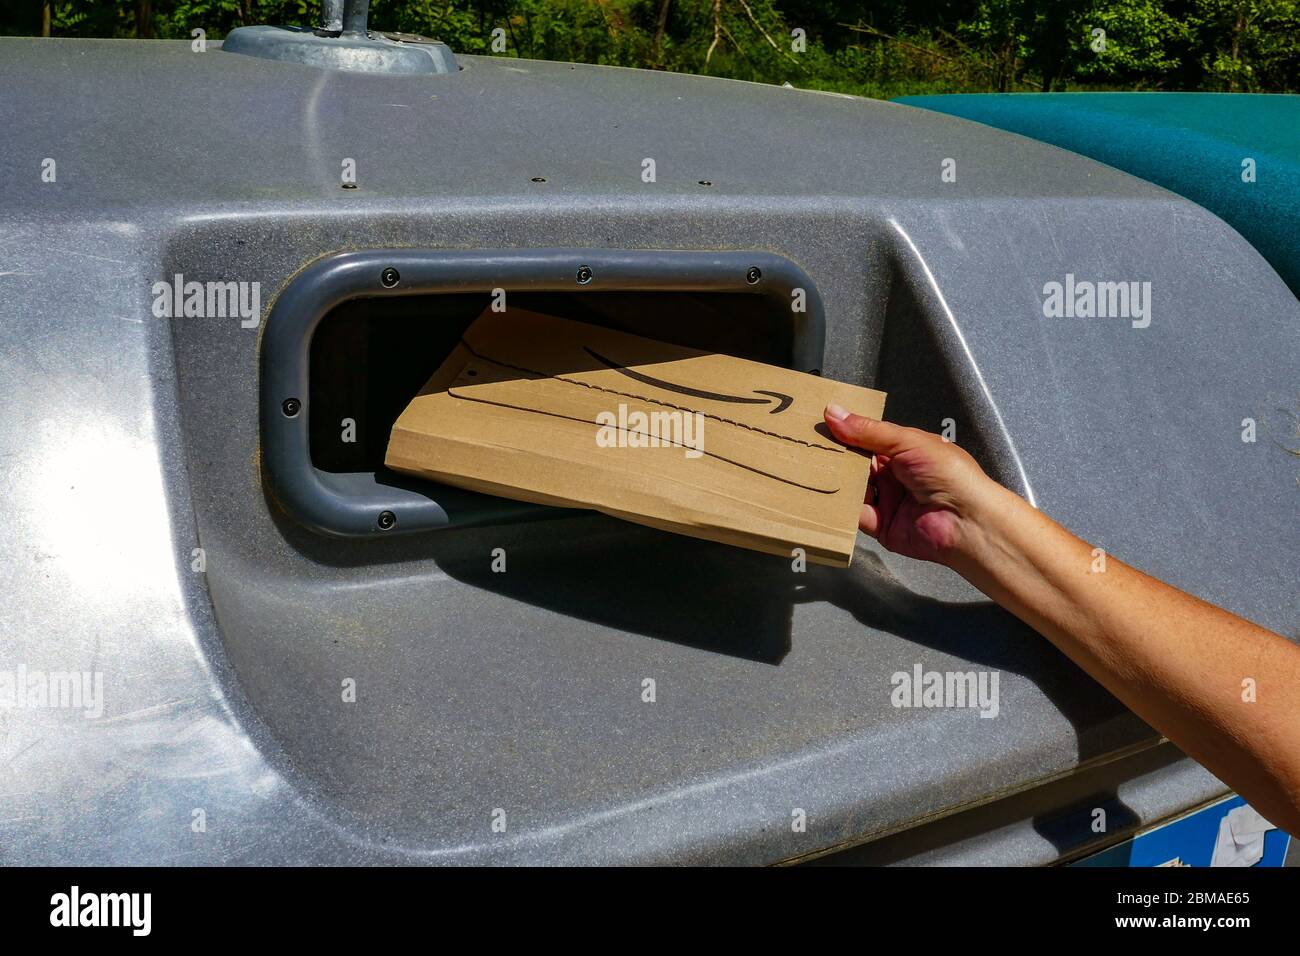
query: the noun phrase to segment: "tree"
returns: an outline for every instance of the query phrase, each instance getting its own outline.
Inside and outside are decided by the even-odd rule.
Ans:
[[[1138,87],[1163,85],[1166,78],[1181,66],[1180,54],[1191,42],[1193,31],[1189,25],[1168,13],[1160,0],[1093,0],[1072,18],[1071,34],[1075,75],[1084,79],[1132,84]]]
[[[1300,5],[1294,0],[1197,0],[1191,23],[1200,37],[1200,63],[1212,85],[1230,92],[1296,88],[1300,65],[1296,40],[1300,35]]]

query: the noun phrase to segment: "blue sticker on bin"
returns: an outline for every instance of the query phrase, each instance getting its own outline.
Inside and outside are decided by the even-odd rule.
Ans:
[[[1076,866],[1132,867],[1189,866],[1279,867],[1283,865],[1291,837],[1267,822],[1239,796],[1234,795],[1149,830],[1108,849],[1076,862]]]

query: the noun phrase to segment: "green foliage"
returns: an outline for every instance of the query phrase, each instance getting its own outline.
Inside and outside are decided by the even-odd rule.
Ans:
[[[992,70],[991,82],[995,89],[1003,93],[1010,89],[1020,71],[1022,64],[1031,51],[1030,43],[1035,17],[1033,3],[1028,0],[980,0],[971,19],[960,24],[960,33],[969,39],[973,47],[987,52]]]
[[[1300,70],[1300,4],[1292,0],[1197,0],[1190,19],[1193,35],[1199,42],[1197,53],[1209,87],[1230,91],[1260,92],[1283,87],[1293,89]]]
[[[371,28],[434,36],[461,53],[583,62],[688,72],[876,96],[907,93],[1079,88],[1164,89],[1292,92],[1300,89],[1300,0],[771,0],[371,0]],[[237,26],[259,23],[313,25],[320,20],[320,0],[54,0],[49,5],[50,33],[55,36],[188,39],[197,27],[215,41]],[[42,29],[42,0],[19,0],[0,9],[0,34],[39,34]]]
[[[1108,81],[1138,87],[1163,85],[1164,80],[1179,68],[1193,35],[1192,27],[1169,14],[1158,0],[1096,0],[1070,18],[1070,25],[1076,76],[1085,79]],[[1096,29],[1104,32],[1104,37],[1093,33]]]

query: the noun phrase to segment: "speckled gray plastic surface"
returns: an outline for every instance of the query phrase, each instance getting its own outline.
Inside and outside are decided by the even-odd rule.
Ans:
[[[228,319],[154,319],[151,285],[172,278],[261,282],[263,311],[292,276],[320,256],[359,248],[767,249],[802,266],[818,286],[827,311],[825,375],[890,390],[889,416],[935,429],[949,416],[997,475],[1108,552],[1290,636],[1296,636],[1296,460],[1274,441],[1300,379],[1300,304],[1242,238],[1201,208],[1111,169],[1019,137],[899,105],[676,75],[467,57],[457,75],[397,78],[335,73],[166,43],[1,40],[0,369],[5,408],[0,420],[0,667],[102,672],[104,715],[18,707],[0,712],[0,861],[29,863],[548,862],[773,862],[867,840],[1154,742],[1154,734],[1049,647],[946,571],[883,554],[864,540],[851,570],[791,572],[790,563],[586,516],[370,541],[327,540],[286,517],[266,495],[258,449],[258,333]],[[1153,282],[1153,322],[1043,319],[1041,288],[1066,276]],[[924,669],[1000,671],[1000,713],[892,707],[890,674]],[[1203,776],[1162,778],[1160,799],[1130,801],[1157,814],[1204,799]],[[1043,849],[1007,839],[991,858],[1041,862]],[[359,189],[339,189],[342,159],[356,159]],[[1260,421],[1260,441],[1240,441],[1245,417]],[[957,183],[940,182],[940,161],[957,159]],[[40,181],[43,157],[58,160],[57,183]],[[507,552],[507,573],[490,570],[494,548]],[[656,160],[657,182],[641,181],[645,157]]]

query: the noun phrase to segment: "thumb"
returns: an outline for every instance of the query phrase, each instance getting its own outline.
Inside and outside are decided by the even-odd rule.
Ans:
[[[838,405],[832,403],[827,406],[824,412],[825,420],[835,438],[845,444],[868,451],[892,456],[904,450],[912,444],[907,429],[894,424],[850,413]]]

